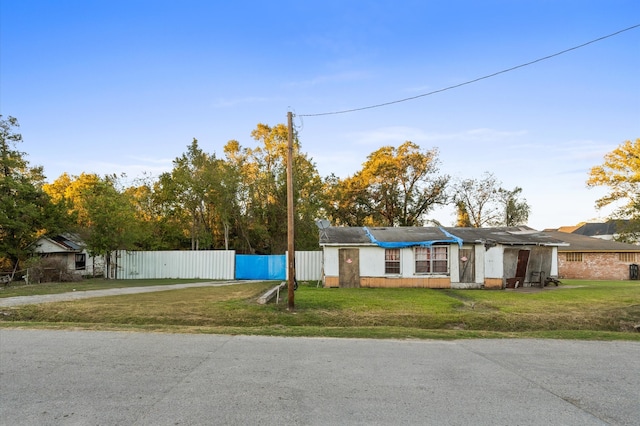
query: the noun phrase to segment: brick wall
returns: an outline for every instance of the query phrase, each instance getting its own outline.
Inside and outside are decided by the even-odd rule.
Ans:
[[[582,261],[567,261],[567,253],[562,252],[558,254],[558,266],[559,278],[574,279],[615,280],[629,280],[629,265],[637,262],[624,262],[619,260],[619,253],[581,253]],[[573,255],[574,259],[577,256]]]

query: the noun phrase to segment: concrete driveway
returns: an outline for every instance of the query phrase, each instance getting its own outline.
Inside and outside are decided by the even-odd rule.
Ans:
[[[133,294],[173,290],[196,287],[226,286],[254,282],[245,280],[234,280],[230,281],[223,281],[203,282],[161,285],[137,287],[118,287],[98,290],[76,291],[63,293],[27,296],[20,296],[0,298],[0,307],[4,307],[43,303],[51,302],[76,300],[89,298],[111,296],[116,295]]]
[[[437,341],[329,339],[75,331],[55,331],[0,329],[0,423],[7,425],[365,425],[640,425],[640,342],[596,342],[545,340],[489,340]]]

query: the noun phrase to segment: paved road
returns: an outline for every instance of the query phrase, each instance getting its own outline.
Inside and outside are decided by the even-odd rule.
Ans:
[[[76,331],[55,331],[0,329],[0,421],[4,425],[387,425],[640,425],[640,342],[593,342],[546,340],[487,340],[443,341],[326,339]]]
[[[194,287],[217,286],[225,286],[252,282],[253,281],[234,280],[232,281],[225,281],[203,282],[137,287],[133,287],[113,288],[98,290],[77,291],[64,293],[28,296],[20,296],[0,298],[0,307],[5,307],[41,303],[76,300],[80,299],[119,295],[164,291]]]

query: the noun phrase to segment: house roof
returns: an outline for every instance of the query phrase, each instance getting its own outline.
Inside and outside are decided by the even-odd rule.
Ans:
[[[582,222],[574,226],[565,226],[555,229],[548,229],[550,230],[589,236],[604,236],[617,234],[630,222],[627,220],[618,219],[614,220],[609,220],[606,222]]]
[[[408,246],[415,245],[428,245],[439,242],[490,243],[510,245],[564,245],[563,241],[552,237],[545,233],[526,227],[471,228],[409,227],[328,227],[320,231],[320,245],[384,245],[384,243],[404,243]]]
[[[505,245],[535,245],[556,246],[566,244],[560,239],[554,238],[547,233],[524,226],[518,227],[505,227],[483,228],[445,228],[451,233],[461,238],[465,242],[493,242]]]
[[[73,252],[81,252],[83,248],[82,244],[69,234],[70,235],[59,235],[48,237],[41,237],[35,244],[35,250],[40,253],[50,253]]]
[[[82,250],[82,248],[80,244],[72,240],[65,236],[59,235],[58,236],[54,236],[50,238],[52,240],[59,244],[67,249],[74,250]]]
[[[572,232],[576,234],[588,236],[609,235],[613,235],[618,233],[617,229],[619,225],[617,221],[610,220],[604,223],[586,223],[581,226],[577,229]]]
[[[562,226],[559,228],[557,230],[558,231],[567,233],[571,233],[575,231],[579,228],[584,225],[584,223],[580,223],[580,224],[572,226]],[[556,230],[557,229],[545,229],[545,231],[550,231],[548,230],[556,231]]]
[[[558,252],[640,252],[640,246],[638,245],[630,244],[607,240],[599,238],[582,235],[574,233],[566,233],[558,231],[544,231],[552,237],[568,242],[569,246],[563,246],[558,248]]]

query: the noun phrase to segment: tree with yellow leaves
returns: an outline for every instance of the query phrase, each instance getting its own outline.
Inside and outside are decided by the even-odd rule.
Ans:
[[[445,191],[449,181],[449,175],[439,175],[438,149],[424,150],[409,140],[397,147],[384,146],[369,155],[361,170],[351,177],[332,182],[328,190],[331,195],[327,213],[334,223],[352,226],[372,225],[377,226],[420,226],[425,223],[427,214],[437,205],[444,205],[449,201]]]
[[[621,235],[620,239],[624,241],[636,241],[640,230],[640,137],[634,141],[628,140],[624,142],[612,151],[605,155],[603,164],[591,168],[587,182],[587,187],[608,187],[610,192],[596,201],[596,206],[600,208],[611,205],[617,204],[618,206],[613,215],[617,219],[629,219],[628,225],[618,230]]]

